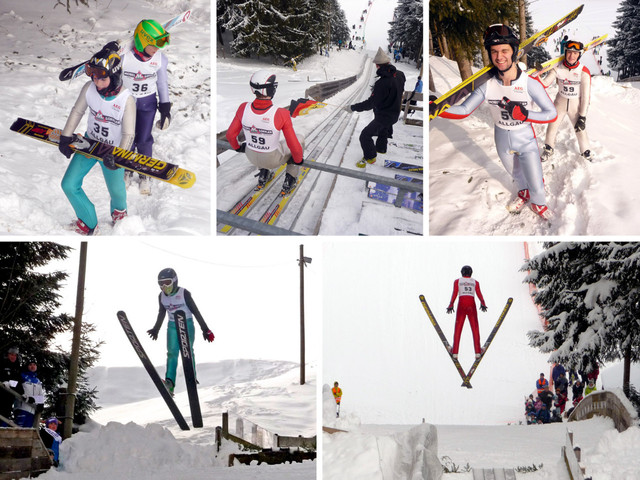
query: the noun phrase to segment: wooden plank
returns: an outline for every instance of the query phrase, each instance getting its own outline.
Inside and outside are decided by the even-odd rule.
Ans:
[[[29,446],[0,446],[0,459],[9,459],[31,457],[32,448],[29,444]]]
[[[516,474],[514,469],[505,469],[505,480],[516,480]]]
[[[31,458],[23,458],[21,459],[0,459],[0,473],[13,472],[29,472],[31,465]]]
[[[472,471],[473,476],[473,480],[484,480],[484,470],[480,468],[473,468]]]

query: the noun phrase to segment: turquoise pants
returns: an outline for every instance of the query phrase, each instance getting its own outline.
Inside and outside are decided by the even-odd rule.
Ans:
[[[120,210],[126,210],[127,206],[126,199],[126,188],[124,180],[124,169],[111,170],[105,167],[102,163],[95,159],[76,153],[72,158],[62,180],[61,185],[64,192],[71,204],[78,218],[84,222],[87,226],[92,229],[96,227],[98,222],[94,204],[89,200],[82,187],[84,178],[96,163],[100,163],[107,188],[111,197],[110,208],[112,213],[115,209]]]
[[[167,361],[165,378],[169,378],[175,386],[176,373],[178,361],[180,354],[180,348],[176,323],[169,320],[167,331]],[[187,318],[187,328],[191,348],[194,371],[195,373],[195,355],[193,349],[195,334],[195,330],[193,320],[192,318]]]

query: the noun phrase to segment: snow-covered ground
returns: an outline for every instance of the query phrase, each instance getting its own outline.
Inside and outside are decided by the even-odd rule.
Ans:
[[[227,467],[229,453],[243,453],[229,442],[224,442],[219,453],[215,445],[215,429],[222,424],[221,414],[227,410],[230,415],[230,432],[234,433],[234,415],[238,415],[278,435],[312,437],[316,431],[316,365],[307,365],[305,385],[300,386],[299,365],[295,362],[247,360],[240,359],[198,365],[199,393],[204,423],[204,428],[181,431],[145,371],[140,367],[116,368],[97,368],[91,372],[91,378],[99,391],[99,404],[104,406],[92,416],[93,422],[61,445],[62,466],[40,477],[44,479],[109,480],[116,478],[144,480],[256,479],[270,480],[291,479],[310,480],[316,478],[316,461],[278,465],[237,465],[233,468]],[[183,377],[178,374],[175,399],[187,422],[191,421]]]
[[[164,49],[169,61],[170,100],[173,104],[171,126],[165,131],[154,130],[154,156],[177,164],[196,173],[197,181],[191,189],[185,190],[166,183],[153,182],[151,196],[143,196],[133,187],[128,188],[128,217],[114,229],[111,225],[108,194],[100,168],[96,165],[84,180],[84,189],[96,208],[101,232],[128,235],[169,234],[209,234],[211,220],[210,104],[211,92],[210,2],[202,0],[168,0],[133,2],[118,0],[89,2],[89,7],[72,3],[70,15],[61,3],[50,2],[35,9],[33,4],[19,0],[4,0],[0,5],[0,41],[2,60],[0,102],[3,107],[0,113],[1,172],[0,183],[0,234],[25,235],[77,235],[64,228],[76,219],[74,213],[59,185],[69,161],[52,146],[14,133],[8,129],[16,118],[21,117],[62,128],[82,86],[89,77],[84,76],[69,82],[58,81],[60,70],[87,59],[109,41],[128,37],[141,19],[150,18],[163,22],[190,8],[194,10],[188,24],[177,26],[171,33],[171,44]],[[77,130],[81,134],[87,123],[84,119]]]
[[[321,384],[332,386],[337,380],[343,392],[339,419],[335,415],[335,405],[329,393],[323,400],[323,425],[350,432],[333,434],[323,433],[322,456],[324,478],[377,479],[406,479],[411,465],[404,461],[409,431],[423,422],[437,426],[437,458],[449,457],[457,466],[513,468],[544,464],[540,470],[523,478],[564,480],[568,478],[559,453],[569,427],[575,434],[574,442],[582,447],[584,462],[593,478],[640,480],[640,464],[635,453],[640,447],[640,429],[636,426],[619,435],[609,419],[594,419],[582,422],[527,426],[524,417],[524,398],[533,392],[540,371],[551,376],[547,356],[529,347],[526,332],[542,328],[536,309],[530,298],[528,286],[522,283],[525,273],[518,271],[524,262],[525,254],[523,242],[469,241],[457,239],[446,242],[432,239],[429,243],[404,241],[402,248],[390,241],[328,243],[324,252],[325,271],[341,271],[339,276],[324,275],[323,367]],[[454,316],[446,314],[454,279],[459,278],[461,266],[471,264],[489,310],[479,314],[481,342],[486,339],[508,297],[514,297],[513,305],[471,381],[472,389],[463,388],[458,374],[417,298],[423,293],[448,340],[452,341]],[[597,389],[612,389],[622,386],[621,365],[602,367]],[[460,362],[466,371],[473,361],[473,348],[470,329],[465,323],[460,344]],[[640,385],[640,367],[633,365],[631,384]],[[427,438],[423,435],[410,448],[419,452]],[[444,478],[472,479],[471,474],[447,474]]]
[[[290,68],[252,60],[223,58],[218,57],[216,63],[217,84],[216,99],[217,119],[216,132],[224,132],[229,126],[239,105],[254,98],[248,84],[250,76],[257,70],[268,69],[277,75],[278,88],[273,101],[277,106],[288,107],[291,100],[307,97],[306,90],[315,84],[360,75],[372,60],[375,51],[357,50],[334,50],[328,56],[315,55],[298,64],[296,73]],[[392,235],[422,232],[423,214],[406,208],[396,208],[390,204],[367,198],[367,187],[362,180],[339,176],[327,205],[321,194],[311,194],[294,230],[308,233],[305,228],[315,228],[315,218],[322,213],[319,234],[324,235]],[[326,100],[327,106],[293,119],[293,125],[297,134],[302,134],[308,139],[313,139],[315,131],[324,123],[335,124],[349,114],[338,110],[340,105],[357,103],[369,97],[371,87],[376,78],[373,68],[370,73],[361,76],[356,83]],[[228,151],[217,156],[221,164],[217,171],[217,209],[230,210],[244,193],[256,185],[256,170],[243,155]],[[400,119],[394,126],[394,135],[390,142],[387,154],[380,154],[375,165],[367,166],[367,173],[393,178],[395,174],[407,172],[382,167],[386,159],[419,165],[423,165],[423,127],[404,125]],[[356,170],[355,163],[363,157],[358,138],[361,131],[373,118],[373,112],[352,113],[339,137],[333,137],[322,157],[326,163]],[[394,65],[406,75],[405,90],[413,90],[420,72],[413,63],[400,62]],[[311,184],[316,174],[313,170],[304,183]],[[355,99],[349,99],[364,87],[362,93]],[[422,112],[415,112],[412,117],[421,118]],[[309,158],[310,148],[305,151],[305,158]],[[379,47],[368,44],[369,49]]]
[[[639,170],[634,154],[637,144],[634,132],[638,129],[638,117],[634,113],[640,105],[640,82],[616,83],[612,77],[594,75],[592,79],[591,102],[587,117],[587,131],[595,158],[591,163],[581,157],[572,127],[566,118],[559,129],[554,157],[543,164],[548,205],[557,217],[548,225],[527,209],[519,215],[510,215],[504,206],[513,199],[517,188],[497,157],[493,136],[494,125],[485,103],[468,118],[460,121],[436,118],[429,125],[429,234],[436,235],[636,235],[640,232],[640,222],[634,212],[638,196],[634,181]],[[613,34],[611,25],[618,2],[587,2],[582,14],[567,27],[571,33],[586,43],[595,35]],[[439,57],[430,57],[430,67],[438,94],[443,94],[460,82],[457,64]],[[539,146],[543,146],[547,125],[534,125]],[[597,73],[592,54],[586,53],[584,58],[592,73]],[[543,18],[559,14],[554,1]],[[555,98],[557,89],[555,85],[547,89],[551,99]],[[550,2],[545,0],[534,4],[538,10]],[[557,56],[553,49],[555,37],[548,44],[552,56]],[[536,18],[536,27],[542,27],[542,20]],[[565,8],[570,12],[573,4],[585,2],[573,2]],[[606,68],[606,46],[603,50]]]

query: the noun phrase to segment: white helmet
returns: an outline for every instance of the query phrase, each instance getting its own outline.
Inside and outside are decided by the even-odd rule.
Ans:
[[[276,75],[266,70],[259,70],[253,74],[250,80],[250,86],[253,93],[273,98],[275,94],[278,84],[276,81]]]

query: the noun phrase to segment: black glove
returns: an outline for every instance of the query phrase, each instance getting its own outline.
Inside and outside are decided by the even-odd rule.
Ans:
[[[586,125],[586,117],[584,116],[579,116],[574,128],[576,132],[579,132],[585,129]]]
[[[447,307],[446,312],[448,314],[450,314],[454,312],[454,311],[453,307]]]
[[[212,342],[214,341],[215,337],[213,333],[210,329],[205,330],[207,331],[203,330],[203,337],[205,341]]]
[[[71,136],[62,136],[61,134],[59,142],[59,151],[68,158],[72,156],[74,152],[70,145],[73,141],[73,137]]]
[[[102,51],[114,52],[118,52],[120,48],[119,42],[115,41],[111,41],[109,42],[103,46]]]
[[[35,404],[36,402],[35,398],[30,396],[30,397],[27,398],[27,403],[31,404]]]
[[[116,165],[115,160],[115,156],[111,153],[106,153],[102,158],[103,163],[106,168],[110,170],[116,170],[121,167]]]
[[[504,98],[498,104],[501,109],[507,110],[512,118],[519,121],[526,121],[528,117],[528,110],[524,106],[510,100],[506,97],[502,97]]]
[[[160,119],[157,125],[159,128],[163,130],[169,127],[171,118],[170,109],[171,111],[171,103],[167,102],[159,103],[158,109],[160,113]]]
[[[294,158],[293,159],[293,155],[292,157],[288,159],[287,164],[289,164],[302,165],[304,161],[304,158],[300,158],[302,159],[298,162],[296,162]]]
[[[147,331],[147,332],[151,339],[155,341],[158,337],[158,329],[154,328],[151,329]]]
[[[486,312],[487,310],[487,306],[485,305],[481,305],[480,308],[482,312]]]
[[[246,142],[244,142],[240,144],[240,146],[236,149],[235,150],[236,152],[243,153],[246,151]]]

